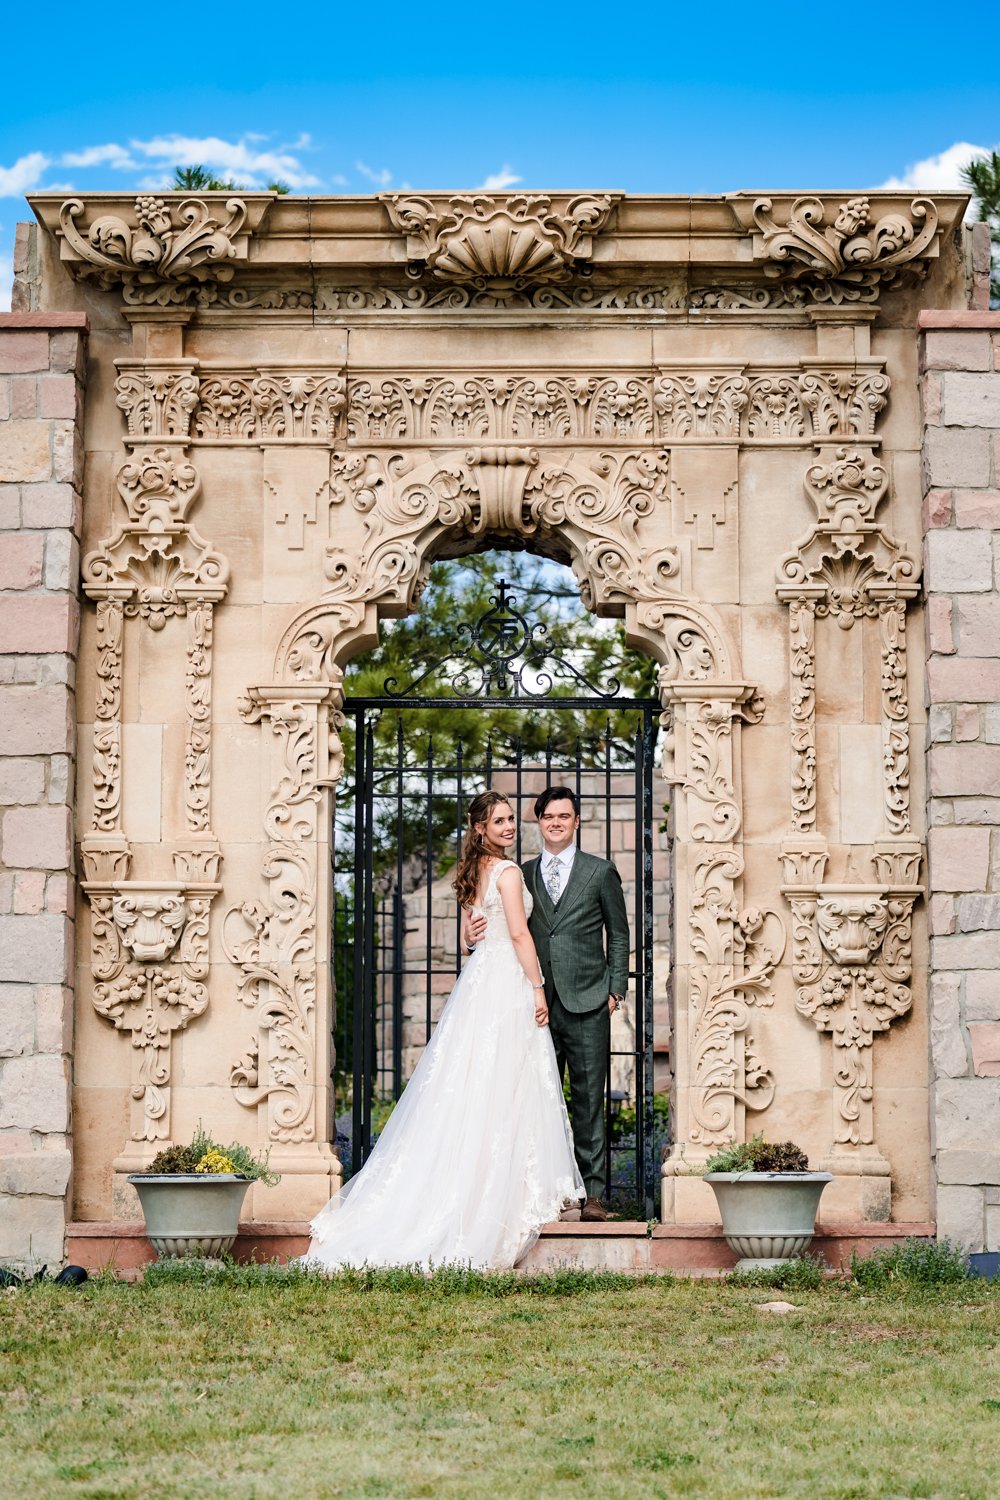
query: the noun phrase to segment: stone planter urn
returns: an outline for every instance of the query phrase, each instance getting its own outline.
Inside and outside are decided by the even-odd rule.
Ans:
[[[220,1257],[230,1249],[236,1237],[244,1199],[251,1182],[249,1177],[226,1173],[196,1174],[168,1174],[138,1173],[129,1175],[128,1180],[136,1189],[145,1218],[148,1237],[159,1258]]]
[[[773,1268],[803,1254],[812,1241],[820,1196],[833,1175],[825,1172],[739,1172],[706,1172],[704,1180],[711,1185],[715,1194],[727,1243],[741,1258],[735,1269],[742,1271]]]

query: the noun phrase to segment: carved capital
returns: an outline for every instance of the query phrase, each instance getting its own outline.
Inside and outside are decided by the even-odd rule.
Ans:
[[[839,965],[867,963],[880,946],[888,923],[888,916],[883,887],[820,885],[817,890],[816,915],[818,933],[823,946]]]

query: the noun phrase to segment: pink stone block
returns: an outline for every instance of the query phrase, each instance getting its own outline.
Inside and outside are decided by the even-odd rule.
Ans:
[[[989,485],[991,481],[990,435],[986,429],[967,429],[956,427],[928,428],[925,435],[924,452],[927,479],[932,486],[949,487],[969,486],[980,487]]]
[[[953,331],[928,331],[924,336],[923,368],[930,370],[985,371],[991,369],[991,338],[987,331],[957,330]]]
[[[37,376],[21,376],[12,378],[10,402],[11,416],[16,420],[34,420],[38,414]]]
[[[57,686],[37,687],[3,686],[0,690],[0,754],[20,756],[36,754],[67,754],[73,749],[74,731],[71,715],[71,697],[65,688]]]
[[[42,573],[43,540],[41,536],[24,534],[5,537],[0,543],[0,590],[24,590],[37,588],[41,581]],[[0,637],[0,648],[6,649],[4,641]]]
[[[50,368],[56,372],[67,372],[77,375],[82,374],[84,340],[80,333],[72,331],[53,333],[50,344]]]
[[[48,336],[45,332],[11,331],[0,328],[0,372],[23,372],[47,370],[49,366]]]
[[[44,985],[38,987],[36,1005],[36,1030],[38,1049],[40,1053],[68,1053],[72,1051],[73,1037],[73,991],[69,987]]]
[[[5,652],[75,653],[78,623],[78,605],[74,598],[59,594],[0,598],[0,638]]]
[[[953,895],[942,893],[935,893],[929,899],[930,930],[933,936],[940,936],[952,934],[956,931],[955,899]]]
[[[931,703],[959,702],[974,703],[989,703],[1000,700],[1000,659],[965,659],[953,658],[930,658],[927,669]],[[994,789],[987,794],[996,794]],[[982,786],[979,791],[987,791]]]
[[[950,526],[952,518],[952,494],[950,490],[930,489],[924,499],[924,528],[927,530]]]
[[[1000,490],[994,489],[961,491],[955,497],[955,524],[961,528],[981,528],[987,530],[1000,530]]]
[[[987,657],[996,656],[1000,647],[1000,597],[996,593],[961,597],[956,601],[959,631],[958,636],[960,652],[967,657]]]
[[[15,914],[34,915],[42,912],[44,908],[44,897],[46,877],[43,871],[31,869],[19,871],[15,878],[12,910]]]
[[[41,528],[63,528],[79,531],[80,505],[79,498],[72,484],[51,482],[25,486],[22,499],[25,526]]]
[[[1000,1023],[969,1023],[968,1027],[972,1048],[974,1072],[977,1077],[1000,1077]]]
[[[56,873],[48,876],[45,893],[45,910],[50,913],[73,916],[75,912],[75,880],[67,874]]]
[[[950,655],[956,651],[953,630],[953,603],[950,597],[937,595],[928,599],[927,608],[927,625],[928,641],[931,652],[942,655]]]
[[[27,868],[35,871],[68,869],[71,861],[70,809],[62,807],[31,807],[10,809],[3,817],[2,858],[4,864],[13,868]],[[44,879],[42,875],[37,910],[41,912],[43,904]]]
[[[960,742],[974,741],[979,738],[981,726],[981,711],[978,705],[968,704],[963,704],[958,706],[955,717],[955,739]]]
[[[977,427],[1000,428],[1000,376],[992,373],[974,374],[954,371],[943,377],[944,416],[946,424],[961,427]]]
[[[13,484],[44,482],[52,477],[52,461],[50,424],[46,422],[11,421],[0,425],[0,483]]]
[[[934,892],[984,891],[989,871],[990,851],[990,834],[988,829],[973,827],[952,828],[934,827],[928,831],[928,858],[930,885]]]
[[[53,374],[39,380],[38,387],[39,415],[46,418],[66,418],[73,419],[77,416],[78,388],[74,376],[70,374]]]
[[[928,373],[920,380],[920,393],[924,424],[936,426],[941,424],[942,405],[941,392],[942,377],[936,373]]]

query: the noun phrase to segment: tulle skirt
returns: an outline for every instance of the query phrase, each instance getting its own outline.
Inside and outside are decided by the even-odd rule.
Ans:
[[[436,1029],[365,1166],[312,1220],[312,1240],[303,1262],[311,1267],[460,1265],[483,1269],[510,1269],[532,1247],[541,1225],[557,1217],[564,1202],[584,1196],[550,1033],[534,1021],[534,994],[509,941],[484,941],[470,959],[450,995]]]

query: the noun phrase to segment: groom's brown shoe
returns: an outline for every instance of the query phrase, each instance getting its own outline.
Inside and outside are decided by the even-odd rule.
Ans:
[[[608,1211],[598,1197],[587,1197],[580,1214],[580,1221],[585,1222],[605,1222],[608,1217]]]

